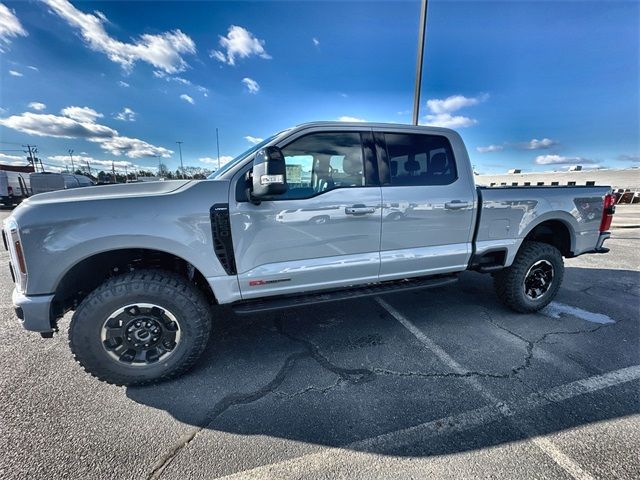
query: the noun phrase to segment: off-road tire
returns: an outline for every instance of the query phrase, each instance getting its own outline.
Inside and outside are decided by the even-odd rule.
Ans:
[[[537,311],[548,305],[556,295],[562,282],[564,271],[563,259],[559,250],[551,245],[533,241],[526,241],[522,245],[511,266],[498,272],[494,276],[494,287],[499,300],[513,310],[523,313],[529,313]],[[533,300],[526,295],[523,287],[525,278],[530,268],[539,260],[547,260],[554,268],[554,277],[548,290],[540,298]]]
[[[82,301],[72,318],[69,330],[69,345],[76,361],[89,373],[100,380],[117,385],[144,385],[156,383],[181,375],[191,368],[199,358],[206,347],[210,332],[212,320],[211,306],[202,292],[195,286],[179,275],[161,270],[141,270],[111,278],[97,288]],[[141,366],[133,366],[120,362],[109,355],[103,345],[101,337],[102,326],[111,313],[126,305],[146,302],[161,306],[170,311],[176,318],[180,327],[181,335],[180,339],[171,355],[152,364]]]

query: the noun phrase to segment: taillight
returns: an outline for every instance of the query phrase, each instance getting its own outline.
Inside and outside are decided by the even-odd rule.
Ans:
[[[603,209],[602,218],[600,226],[600,232],[604,232],[609,230],[612,222],[613,216],[615,212],[615,205],[616,199],[615,195],[611,194],[607,194],[604,198],[604,202]]]

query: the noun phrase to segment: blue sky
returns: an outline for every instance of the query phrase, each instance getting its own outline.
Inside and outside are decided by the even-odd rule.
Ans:
[[[176,141],[181,140],[185,165],[213,167],[216,156],[215,127],[220,130],[220,152],[223,160],[248,148],[257,139],[300,122],[349,118],[373,121],[410,123],[412,109],[419,1],[374,2],[70,2],[66,0],[0,2],[0,143],[0,163],[19,162],[21,144],[35,144],[45,164],[62,166],[71,148],[77,160],[84,158],[96,169],[115,160],[117,165],[157,166],[159,159],[174,170],[179,164]],[[478,172],[561,169],[574,164],[620,168],[639,165],[640,157],[640,3],[636,1],[556,1],[470,2],[430,0],[420,122],[456,128],[463,136]]]

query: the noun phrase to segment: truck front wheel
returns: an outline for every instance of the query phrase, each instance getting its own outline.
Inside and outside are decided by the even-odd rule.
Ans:
[[[120,385],[139,385],[155,383],[180,375],[193,366],[205,349],[211,328],[211,308],[203,293],[185,279],[173,273],[161,271],[145,270],[117,276],[105,282],[84,299],[73,316],[69,331],[69,344],[75,358],[87,372],[105,382]]]
[[[518,312],[526,313],[538,311],[548,305],[556,295],[563,279],[564,267],[562,256],[559,250],[552,245],[531,241],[527,241],[522,245],[510,267],[506,268],[494,275],[494,286],[498,297],[505,305]]]

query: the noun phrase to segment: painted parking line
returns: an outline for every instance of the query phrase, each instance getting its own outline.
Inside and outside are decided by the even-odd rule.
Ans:
[[[617,323],[613,319],[606,315],[587,311],[580,308],[553,301],[546,307],[539,312],[544,315],[552,318],[559,319],[564,315],[568,315],[576,317],[589,322],[601,324],[610,324]]]
[[[490,403],[499,405],[500,413],[506,418],[522,433],[559,466],[575,479],[590,480],[594,478],[583,469],[549,440],[536,434],[535,429],[525,421],[514,418],[515,412],[507,405],[503,403],[475,378],[466,376],[463,380]],[[410,332],[445,365],[458,374],[465,374],[470,372],[461,365],[403,315],[380,297],[376,297],[376,301],[389,313]]]
[[[533,394],[510,403],[495,403],[472,410],[361,440],[339,447],[331,447],[318,452],[257,467],[221,477],[228,480],[237,479],[271,479],[300,478],[302,472],[308,472],[309,466],[320,463],[329,464],[337,463],[342,456],[352,454],[350,451],[373,454],[386,448],[396,448],[420,442],[426,444],[435,437],[466,431],[483,426],[503,418],[522,414],[537,409],[640,379],[640,364],[600,375],[589,377]],[[538,446],[544,450],[550,443],[547,439]],[[551,454],[559,450],[553,444]]]

